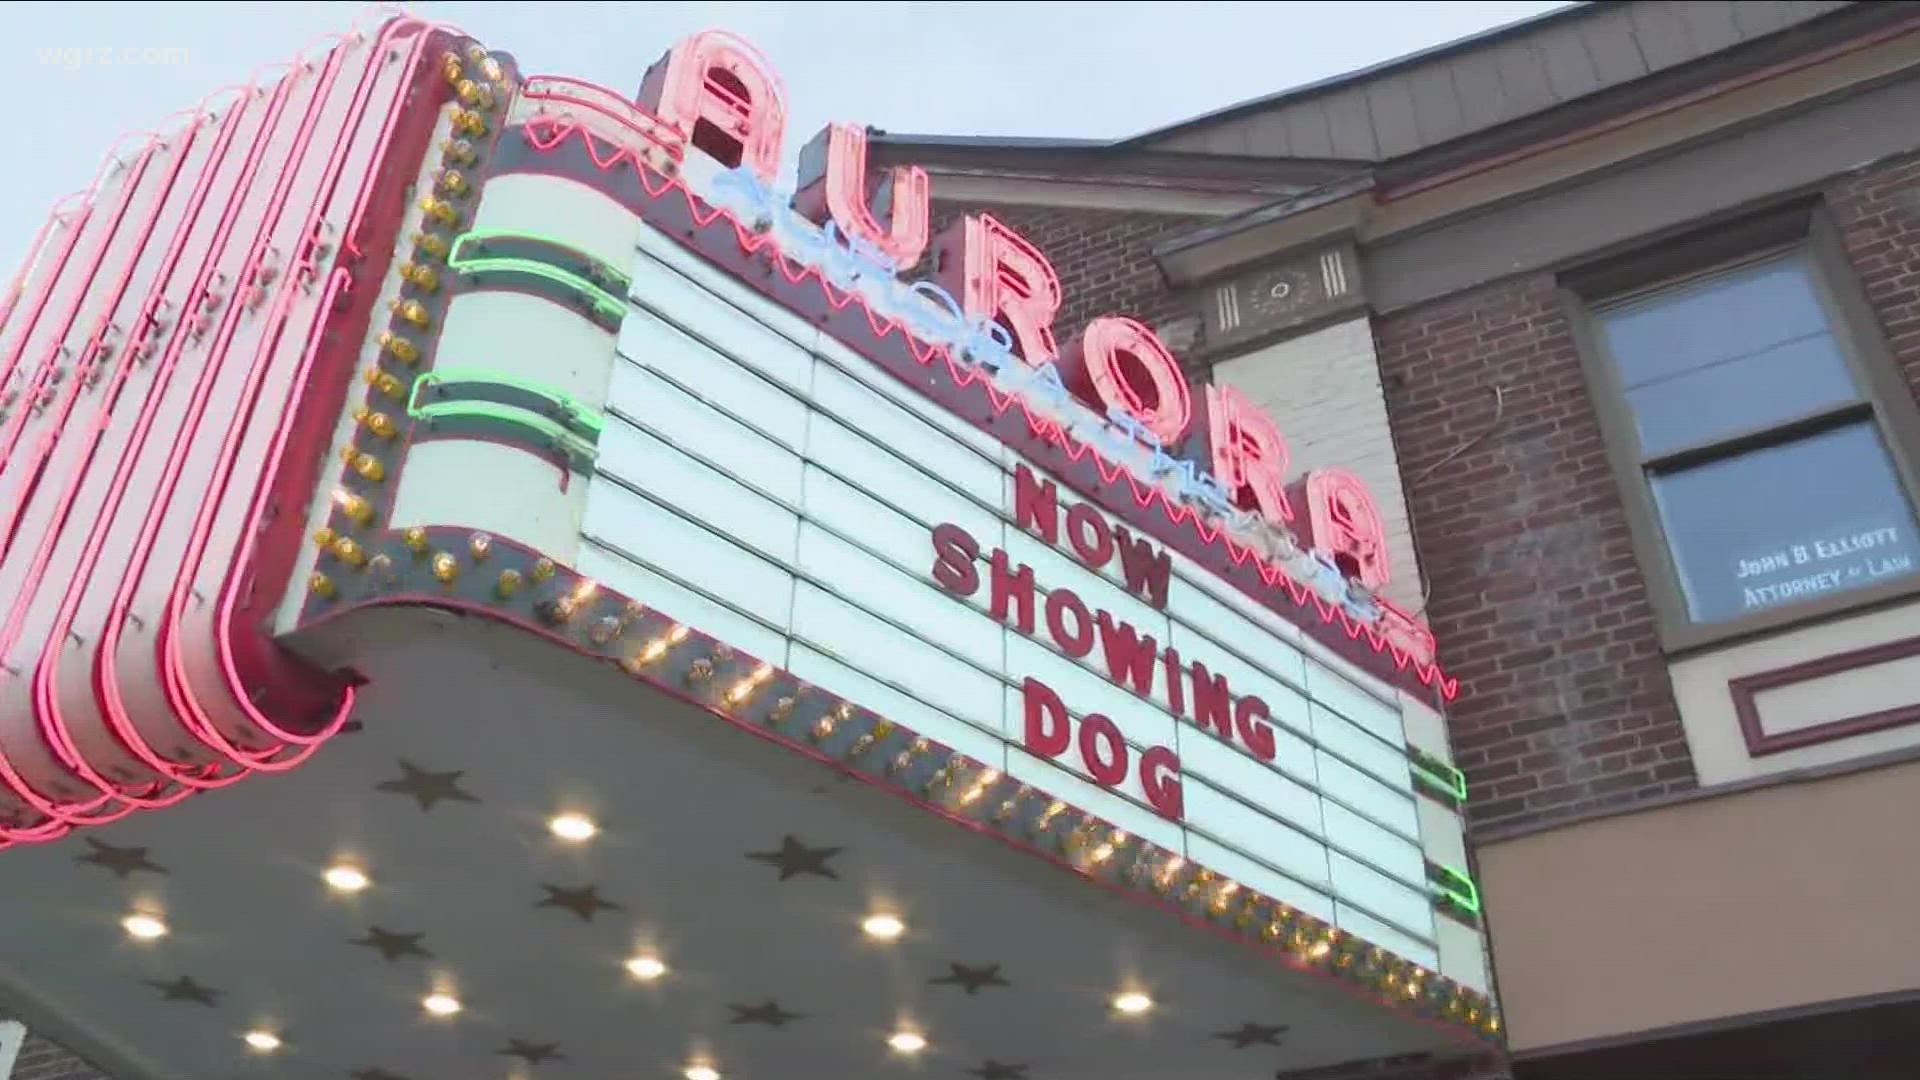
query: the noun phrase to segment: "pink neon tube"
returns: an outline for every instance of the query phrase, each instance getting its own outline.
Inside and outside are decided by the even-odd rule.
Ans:
[[[98,790],[119,792],[131,805],[147,808],[170,804],[190,793],[192,788],[182,786],[167,795],[126,792],[99,775],[71,739],[60,713],[54,682],[57,673],[59,645],[70,630],[87,581],[93,576],[101,551],[163,393],[168,366],[151,383],[88,538],[35,671],[32,702],[53,750],[70,769]],[[164,294],[227,154],[244,109],[229,109],[197,178],[169,247],[156,270],[146,309],[151,312]],[[131,370],[125,359],[102,403],[94,437],[106,429],[111,411]],[[197,137],[200,111],[196,110],[190,137]],[[185,144],[178,149],[180,165],[185,163],[189,147]],[[156,793],[167,781],[156,784]]]
[[[354,697],[350,688],[345,691],[333,718],[317,734],[303,734],[289,730],[255,708],[245,691],[232,655],[231,622],[240,574],[230,572],[223,584],[214,642],[234,701],[253,725],[286,742],[311,748],[332,735],[346,719]],[[185,599],[184,586],[200,563],[203,532],[163,622],[162,672],[172,705],[211,733],[217,731],[192,693],[179,653],[179,615]],[[300,405],[321,338],[320,327],[331,308],[329,301],[352,277],[343,267],[331,277],[292,384],[295,389],[266,458],[275,472]],[[305,231],[310,234],[340,181],[352,136],[364,116],[378,68],[366,67],[346,121],[338,134]],[[247,412],[254,410],[259,380],[277,346],[294,293],[290,274],[268,323],[271,328],[256,351]],[[400,79],[409,80],[428,36],[422,23],[395,20],[385,30],[375,51],[383,53],[388,42],[404,28],[418,31]],[[237,422],[230,427],[221,467],[220,492],[224,492],[242,426]],[[258,520],[272,491],[271,474],[256,487],[248,519]],[[255,548],[257,531],[247,530],[235,566],[248,565]],[[390,126],[383,131],[383,144],[371,157],[362,191],[371,189],[372,170],[381,165]],[[300,753],[288,758],[254,764],[257,769],[289,768],[307,755]],[[203,505],[202,519],[209,528],[219,493]]]

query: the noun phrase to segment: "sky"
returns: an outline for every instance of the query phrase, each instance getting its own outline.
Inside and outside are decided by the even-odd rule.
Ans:
[[[1042,3],[577,3],[422,2],[410,10],[454,25],[518,58],[523,72],[571,75],[632,92],[646,68],[679,38],[698,29],[721,27],[744,36],[766,54],[787,89],[787,171],[802,144],[828,121],[851,121],[897,132],[1107,138],[1129,135],[1372,64],[1566,5],[1554,2]],[[123,134],[152,127],[222,85],[241,82],[259,64],[283,60],[322,34],[344,29],[370,8],[365,3],[197,3],[0,4],[0,100],[14,101],[16,130],[0,173],[0,274],[9,276],[54,200],[86,184],[107,148]]]

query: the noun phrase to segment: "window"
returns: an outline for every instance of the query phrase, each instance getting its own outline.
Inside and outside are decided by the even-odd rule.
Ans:
[[[1845,264],[1809,235],[1804,212],[1799,240],[1733,261],[1723,261],[1636,290],[1580,291],[1589,368],[1634,520],[1635,533],[1669,644],[1683,647],[1920,588],[1920,534],[1911,493],[1916,489],[1898,439],[1912,421],[1912,400],[1883,355],[1865,355],[1851,329],[1875,326],[1856,296],[1851,311],[1828,267]],[[1681,243],[1676,250],[1713,253],[1715,245]]]

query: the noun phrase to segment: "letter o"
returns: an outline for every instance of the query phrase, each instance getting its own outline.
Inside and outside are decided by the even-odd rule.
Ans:
[[[1129,771],[1129,750],[1116,725],[1107,717],[1098,713],[1089,713],[1081,719],[1078,740],[1081,756],[1090,777],[1104,787],[1114,787],[1125,780]],[[1105,755],[1100,751],[1103,741],[1106,745]]]
[[[1085,503],[1076,503],[1069,511],[1067,517],[1067,535],[1075,553],[1083,564],[1092,569],[1099,570],[1111,559],[1115,548],[1115,541],[1105,521],[1093,507]]]
[[[1083,658],[1091,652],[1094,642],[1094,621],[1083,601],[1071,589],[1055,588],[1048,593],[1045,609],[1045,615],[1050,634],[1066,654],[1074,658]],[[1066,624],[1069,611],[1073,614],[1074,627],[1070,632]]]
[[[1063,358],[1062,373],[1067,385],[1096,408],[1115,410],[1131,416],[1164,447],[1174,446],[1186,431],[1192,418],[1192,403],[1185,375],[1171,353],[1152,330],[1136,320],[1114,315],[1104,315],[1091,321]]]

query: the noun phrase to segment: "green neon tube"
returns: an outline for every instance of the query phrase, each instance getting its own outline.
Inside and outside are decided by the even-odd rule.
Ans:
[[[1481,913],[1481,904],[1477,887],[1469,875],[1456,868],[1437,863],[1429,863],[1430,872],[1437,873],[1442,880],[1429,882],[1435,895],[1462,910],[1477,916]]]
[[[550,439],[568,456],[590,463],[597,457],[597,449],[549,418],[526,410],[484,401],[450,401],[431,404],[409,412],[417,418],[429,421],[453,419],[480,419],[493,420],[531,430]]]
[[[1415,778],[1456,803],[1465,803],[1468,797],[1466,778],[1463,771],[1417,749],[1410,748],[1409,761],[1410,768]]]
[[[409,415],[420,416],[420,409],[436,407],[415,405],[427,387],[442,384],[478,383],[509,386],[552,402],[578,424],[589,429],[596,438],[604,429],[604,414],[562,391],[506,373],[483,368],[453,367],[435,369],[424,373],[416,380],[413,399],[409,403]]]
[[[458,236],[448,260],[449,267],[461,273],[483,274],[490,271],[523,273],[547,279],[586,296],[602,314],[609,318],[620,318],[626,313],[624,300],[609,293],[596,284],[578,275],[537,260],[507,256],[498,257],[465,255],[468,243],[483,243],[488,240],[528,240],[563,248],[598,267],[624,291],[629,278],[574,248],[551,238],[534,234],[497,231],[473,231]]]

